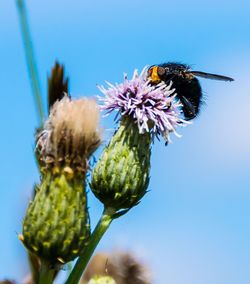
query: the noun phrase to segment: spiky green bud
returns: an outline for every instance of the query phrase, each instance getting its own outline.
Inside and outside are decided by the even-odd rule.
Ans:
[[[119,128],[112,138],[109,144],[105,149],[92,174],[91,188],[96,197],[107,207],[111,207],[117,210],[124,209],[129,209],[137,204],[146,192],[149,181],[150,163],[151,147],[150,149],[151,139],[149,133],[139,134],[138,127],[130,118],[126,117],[122,119],[122,120]]]
[[[43,259],[52,264],[65,263],[74,259],[82,250],[87,243],[90,233],[90,228],[86,200],[86,195],[82,180],[76,179],[71,176],[70,169],[64,169],[64,171],[54,175],[47,175],[37,190],[34,200],[30,202],[28,210],[23,223],[23,242],[28,249]]]

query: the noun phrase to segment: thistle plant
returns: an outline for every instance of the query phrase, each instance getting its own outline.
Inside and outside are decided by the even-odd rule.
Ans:
[[[89,217],[87,207],[87,200],[85,186],[85,179],[88,168],[88,159],[100,144],[99,121],[99,110],[96,102],[92,99],[86,99],[72,100],[66,96],[62,100],[55,103],[52,108],[49,117],[41,131],[37,134],[36,152],[41,174],[41,182],[37,187],[34,199],[30,204],[23,222],[23,233],[20,238],[28,250],[37,255],[46,269],[54,269],[59,265],[70,261],[77,257],[88,243],[90,231]],[[49,273],[45,269],[45,274]]]
[[[72,99],[69,93],[69,77],[65,77],[65,67],[57,62],[47,79],[48,95],[42,96],[34,50],[27,18],[25,0],[16,0],[28,70],[37,116],[36,133],[34,141],[35,149],[34,153],[37,162],[40,179],[36,185],[34,193],[23,219],[22,233],[18,236],[27,250],[31,269],[30,284],[52,284],[62,266],[76,259],[76,261],[65,283],[70,284],[79,284],[79,281],[90,284],[151,284],[151,279],[146,276],[146,270],[129,255],[124,255],[110,260],[109,265],[105,262],[105,274],[86,274],[81,278],[98,244],[113,221],[121,217],[140,203],[147,192],[150,183],[151,149],[155,140],[163,140],[166,146],[171,141],[172,135],[180,136],[177,130],[191,122],[184,121],[195,118],[202,102],[202,90],[196,76],[227,81],[233,81],[229,77],[192,70],[187,65],[171,62],[144,68],[140,74],[136,69],[131,79],[125,74],[122,82],[118,84],[108,83],[104,86],[97,86],[100,92],[98,105],[95,99],[89,98]],[[112,137],[103,150],[93,168],[89,166],[89,160],[101,143],[99,120],[99,109],[107,116],[116,111],[116,128]],[[91,220],[88,208],[88,187],[103,206],[103,212],[95,228],[91,230]],[[15,282],[6,280],[0,283],[10,284]],[[47,97],[47,109],[43,104]],[[107,275],[107,265],[110,273]]]
[[[125,214],[133,207],[139,203],[146,192],[149,184],[151,148],[154,138],[162,136],[167,143],[170,139],[170,132],[177,135],[176,128],[187,123],[181,118],[180,103],[176,98],[174,91],[171,87],[171,82],[168,86],[164,82],[154,86],[151,84],[146,75],[146,68],[139,74],[136,69],[131,80],[125,74],[123,83],[114,85],[108,83],[108,88],[99,85],[99,88],[105,97],[98,97],[102,103],[101,109],[105,111],[109,114],[113,111],[118,111],[117,120],[119,125],[109,143],[105,148],[101,156],[92,172],[90,187],[95,196],[103,203],[104,209],[103,214],[95,229],[91,235],[88,246],[84,249],[72,271],[66,283],[70,284],[78,282],[84,269],[85,269],[94,250],[113,220]]]
[[[37,185],[34,198],[30,203],[23,222],[23,232],[20,238],[30,253],[37,256],[41,263],[39,283],[52,283],[56,272],[61,265],[79,257],[66,283],[69,284],[78,283],[96,247],[113,220],[119,218],[139,203],[147,191],[150,177],[150,162],[152,142],[157,138],[163,137],[164,141],[169,142],[171,133],[178,135],[175,128],[187,124],[181,117],[180,104],[175,95],[171,85],[163,83],[152,86],[146,75],[146,68],[139,74],[136,69],[131,80],[125,74],[123,83],[114,85],[108,83],[108,88],[98,86],[104,97],[99,97],[101,104],[100,108],[108,114],[117,110],[117,117],[118,127],[109,143],[104,149],[102,155],[92,171],[90,187],[95,196],[103,203],[104,210],[99,222],[91,234],[86,189],[86,174],[88,170],[88,160],[100,144],[99,108],[94,100],[85,98],[74,100],[65,94],[61,95],[63,88],[68,89],[67,82],[63,80],[63,69],[56,63],[49,81],[49,117],[37,133],[35,150],[41,176],[41,182]],[[94,279],[95,284],[105,280]]]
[[[177,132],[178,126],[184,126],[187,122],[182,119],[181,104],[177,99],[171,81],[168,85],[163,82],[153,86],[147,76],[146,68],[139,74],[136,70],[131,80],[125,74],[123,83],[113,85],[107,82],[107,87],[99,86],[99,90],[105,95],[99,97],[101,110],[109,114],[116,110],[117,128],[115,132],[92,171],[91,179],[89,185],[94,195],[100,200],[104,208],[103,213],[95,228],[91,233],[90,226],[90,220],[87,203],[86,174],[89,169],[88,160],[100,144],[99,108],[94,99],[83,98],[76,100],[72,99],[67,95],[68,89],[68,78],[64,78],[64,67],[56,63],[48,80],[48,105],[49,115],[46,121],[43,108],[34,56],[32,49],[25,8],[23,0],[17,0],[22,27],[24,43],[26,50],[27,59],[36,105],[39,115],[39,130],[37,131],[35,152],[40,174],[40,181],[36,186],[34,197],[30,203],[23,221],[23,232],[19,237],[29,252],[29,257],[34,260],[33,270],[38,270],[38,277],[33,275],[33,280],[40,284],[51,284],[61,265],[78,258],[65,284],[77,284],[91,257],[96,247],[113,220],[122,216],[139,203],[147,191],[150,178],[150,163],[152,142],[162,136],[167,145],[170,140],[171,133],[179,136]],[[114,280],[109,277],[98,277],[90,280],[89,284],[100,283],[116,284]]]

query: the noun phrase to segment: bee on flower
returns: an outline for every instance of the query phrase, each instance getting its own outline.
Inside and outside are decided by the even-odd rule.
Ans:
[[[105,96],[98,99],[102,102],[101,110],[106,111],[107,115],[116,110],[120,124],[109,144],[105,149],[92,174],[91,188],[96,197],[103,203],[106,208],[112,207],[117,211],[123,209],[128,210],[139,203],[139,202],[146,192],[149,182],[151,147],[154,137],[163,137],[167,144],[170,140],[169,136],[172,131],[175,135],[179,136],[176,131],[176,127],[186,125],[186,121],[182,118],[181,109],[181,103],[176,99],[176,95],[171,83],[168,86],[164,81],[154,86],[147,77],[147,68],[144,68],[140,74],[135,70],[132,78],[130,81],[125,73],[123,83],[113,85],[107,81],[108,88],[99,85],[99,89]]]
[[[183,119],[181,109],[182,105],[176,97],[175,89],[172,86],[172,81],[167,85],[164,81],[152,86],[150,78],[147,78],[147,67],[145,67],[140,74],[135,70],[131,80],[128,79],[127,74],[124,74],[124,82],[119,84],[114,85],[108,82],[107,81],[108,89],[103,86],[99,86],[99,90],[106,96],[102,97],[98,98],[103,104],[100,109],[106,111],[107,115],[113,111],[117,111],[121,117],[128,116],[137,124],[139,133],[142,134],[149,131],[152,135],[157,137],[162,136],[166,142],[170,141],[169,135],[172,131],[175,135],[180,136],[176,131],[177,126],[185,126],[188,122]]]

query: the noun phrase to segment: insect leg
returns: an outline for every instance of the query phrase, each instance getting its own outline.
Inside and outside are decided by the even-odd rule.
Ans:
[[[185,117],[189,119],[191,119],[195,117],[196,116],[196,112],[195,108],[191,102],[184,96],[181,96],[180,99],[183,105],[183,109]]]

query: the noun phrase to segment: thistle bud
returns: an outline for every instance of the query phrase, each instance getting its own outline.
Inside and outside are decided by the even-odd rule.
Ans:
[[[150,160],[151,149],[150,148],[151,141],[149,133],[140,134],[137,126],[131,118],[125,116],[122,120],[119,128],[112,138],[109,144],[104,151],[101,157],[93,171],[92,175],[91,188],[96,197],[107,207],[111,207],[117,210],[124,209],[129,209],[137,204],[146,192],[149,182]]]
[[[87,99],[71,100],[66,96],[60,101],[55,103],[51,110],[50,115],[42,131],[38,134],[36,152],[40,167],[41,175],[41,182],[37,187],[36,193],[33,201],[30,202],[23,224],[23,233],[21,239],[27,248],[33,253],[53,265],[70,261],[78,256],[88,241],[90,229],[85,188],[85,177],[88,167],[88,159],[100,144],[100,138],[98,128],[99,111],[94,100]]]
[[[130,252],[114,251],[116,252],[104,253],[97,253],[92,259],[84,273],[82,278],[79,284],[85,284],[95,275],[107,275],[112,277],[117,283],[121,284],[152,284],[151,273],[147,265],[140,260],[136,255]]]
[[[115,280],[112,277],[108,276],[95,276],[95,277],[91,279],[88,283],[89,284],[116,284]]]

